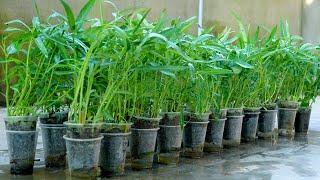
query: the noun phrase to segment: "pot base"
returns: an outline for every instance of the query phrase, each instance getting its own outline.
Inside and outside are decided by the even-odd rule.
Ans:
[[[180,152],[174,152],[170,153],[160,153],[158,156],[158,163],[160,164],[171,165],[171,164],[175,165],[179,163]]]

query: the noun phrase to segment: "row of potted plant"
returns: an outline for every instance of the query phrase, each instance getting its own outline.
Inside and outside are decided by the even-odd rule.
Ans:
[[[320,93],[318,46],[302,43],[302,38],[290,34],[288,24],[284,22],[270,30],[259,28],[251,35],[238,17],[239,31],[235,34],[229,27],[217,36],[210,34],[210,29],[206,30],[199,36],[190,35],[189,30],[195,23],[194,17],[183,21],[179,19],[169,20],[164,13],[154,22],[147,21],[148,9],[117,11],[113,14],[113,20],[107,22],[103,17],[104,13],[101,7],[100,18],[88,19],[88,15],[96,0],[89,0],[76,17],[66,1],[61,0],[66,16],[56,11],[46,19],[40,19],[39,12],[35,3],[35,10],[38,16],[34,17],[30,26],[19,20],[10,21],[2,39],[1,48],[4,55],[0,62],[5,75],[4,79],[7,114],[5,119],[12,174],[32,174],[38,132],[35,126],[39,117],[44,147],[46,167],[64,166],[68,162],[69,171],[72,175],[83,176],[97,176],[101,170],[101,176],[112,176],[124,173],[128,142],[130,146],[131,167],[138,170],[152,167],[155,152],[159,163],[168,164],[179,162],[180,150],[185,157],[196,158],[202,157],[203,150],[210,152],[219,150],[224,146],[237,146],[242,141],[254,141],[256,137],[269,138],[275,135],[274,125],[278,113],[278,127],[280,135],[290,136],[295,132],[307,132],[311,109],[310,105]]]

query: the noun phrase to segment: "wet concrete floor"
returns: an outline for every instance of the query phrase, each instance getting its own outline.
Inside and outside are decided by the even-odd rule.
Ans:
[[[283,180],[288,179],[311,179],[320,180],[320,99],[319,97],[313,107],[310,128],[310,133],[306,136],[296,136],[290,139],[286,138],[280,138],[276,140],[258,140],[254,143],[242,144],[238,148],[226,149],[219,153],[215,154],[204,154],[204,157],[200,159],[188,159],[182,158],[181,163],[177,166],[173,166],[155,165],[155,169],[142,171],[131,171],[129,166],[125,176],[116,179],[267,179],[279,179]],[[36,156],[40,161],[36,162],[33,176],[13,176],[9,174],[9,168],[8,163],[9,161],[7,149],[3,118],[4,113],[4,109],[0,109],[0,180],[5,179],[49,179],[47,180],[76,179],[67,176],[65,170],[53,169],[45,169],[44,167],[41,137],[39,136]]]

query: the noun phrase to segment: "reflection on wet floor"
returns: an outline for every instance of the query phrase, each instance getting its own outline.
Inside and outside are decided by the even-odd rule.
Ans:
[[[308,135],[297,135],[291,138],[286,138],[282,137],[270,140],[264,140],[258,139],[253,143],[241,144],[238,148],[226,149],[218,153],[212,154],[205,153],[202,159],[190,159],[182,158],[180,164],[176,166],[169,165],[169,166],[155,164],[154,169],[142,171],[134,171],[130,170],[129,160],[127,164],[126,175],[119,179],[214,179],[283,179],[320,179],[320,98],[317,102],[313,107],[310,128],[311,130]],[[4,110],[0,108],[0,180],[13,178],[24,179],[47,179],[51,180],[72,179],[66,175],[66,170],[56,169],[48,169],[44,168],[42,144],[40,135],[38,142],[36,158],[40,158],[41,162],[36,162],[33,176],[11,176],[9,173],[9,168],[8,164],[9,160],[7,151],[3,119]]]
[[[177,166],[173,166],[155,165],[154,170],[138,171],[134,171],[130,170],[129,164],[126,172],[126,176],[121,177],[121,179],[143,178],[144,179],[161,178],[196,179],[217,179],[221,178],[242,179],[254,178],[261,179],[276,179],[292,177],[299,178],[318,179],[320,175],[318,171],[320,168],[320,132],[312,131],[306,136],[296,136],[292,138],[281,138],[270,140],[258,140],[253,143],[242,144],[237,148],[225,149],[219,153],[211,154],[205,153],[203,159],[190,159],[182,158],[181,163]],[[71,179],[66,174],[65,170],[51,169],[45,169],[42,162],[37,162],[33,176],[24,176],[24,178],[43,179]],[[9,167],[3,164],[0,168],[0,179],[4,179],[12,177],[9,173]]]

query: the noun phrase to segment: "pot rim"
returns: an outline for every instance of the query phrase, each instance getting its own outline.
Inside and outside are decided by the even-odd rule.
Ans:
[[[62,124],[43,124],[41,123],[39,124],[41,128],[47,128],[58,129],[62,129],[66,128],[66,125]]]
[[[190,123],[193,124],[208,124],[209,122],[210,121],[201,122],[187,121],[186,120],[186,124]]]
[[[228,120],[229,117],[231,118],[240,117],[244,117],[244,115],[240,115],[240,116],[226,116]]]
[[[63,124],[67,126],[71,126],[69,125],[74,126],[99,126],[99,125],[101,126],[105,123],[100,122],[96,123],[83,123],[85,124],[79,123],[75,123],[67,121],[66,120]]]
[[[140,116],[132,116],[135,118],[145,120],[155,121],[159,121],[163,118],[162,117],[152,118]]]
[[[65,140],[77,142],[83,142],[96,141],[104,139],[103,138],[103,136],[100,136],[96,138],[86,139],[78,139],[67,137],[65,134],[63,137]]]
[[[131,131],[135,130],[136,131],[158,131],[160,128],[144,129],[132,128],[131,127]]]
[[[128,136],[132,133],[130,132],[126,133],[100,133],[101,135],[112,136]]]
[[[17,131],[9,130],[5,130],[6,133],[15,133],[19,132],[19,134],[26,134],[31,133],[29,134],[34,133],[39,133],[39,130],[33,131]]]
[[[298,111],[298,108],[294,109],[290,108],[278,108],[279,110],[283,110],[294,111]]]
[[[180,129],[181,125],[174,126],[170,125],[159,125],[159,127],[164,127],[171,128],[175,128],[179,127]],[[184,124],[183,127],[185,126]]]
[[[7,120],[12,121],[23,121],[21,120],[30,121],[38,121],[38,116],[5,116],[4,119],[4,121],[9,121]]]
[[[221,118],[217,119],[209,119],[209,121],[226,121],[228,119],[226,118]]]
[[[277,109],[275,110],[260,110],[260,112],[277,112],[279,110]]]

